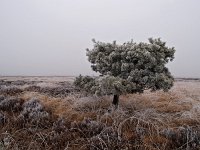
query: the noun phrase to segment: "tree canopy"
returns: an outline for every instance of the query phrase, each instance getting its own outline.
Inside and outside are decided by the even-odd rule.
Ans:
[[[86,92],[91,94],[104,95],[111,95],[109,94],[119,95],[125,93],[141,93],[145,90],[150,90],[154,91],[157,90],[161,90],[168,91],[173,85],[174,78],[173,77],[166,66],[165,66],[168,62],[173,60],[175,51],[174,47],[167,47],[166,42],[162,42],[160,38],[157,39],[149,38],[149,42],[147,43],[142,42],[138,43],[131,41],[121,44],[117,44],[116,41],[111,43],[97,42],[93,40],[95,46],[91,49],[87,49],[86,54],[91,65],[92,70],[99,73],[99,77],[91,77],[87,76],[85,77],[81,76],[77,77],[74,83],[77,87]]]

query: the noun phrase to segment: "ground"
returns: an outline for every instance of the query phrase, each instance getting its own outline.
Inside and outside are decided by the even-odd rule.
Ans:
[[[160,91],[154,92],[146,91],[142,94],[132,94],[120,96],[120,102],[118,110],[112,106],[112,97],[106,96],[102,97],[86,96],[81,93],[73,87],[73,83],[74,77],[0,77],[0,149],[46,149],[77,150],[75,149],[91,150],[106,149],[104,150],[139,149],[156,150],[160,149],[164,150],[179,149],[200,149],[200,80],[196,79],[176,79],[174,86],[169,92],[164,92]]]

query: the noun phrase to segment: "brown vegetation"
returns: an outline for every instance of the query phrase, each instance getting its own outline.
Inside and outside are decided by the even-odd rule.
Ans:
[[[14,94],[11,92],[0,92],[0,149],[59,149],[74,150],[78,149],[83,150],[94,150],[103,149],[107,150],[126,149],[154,150],[189,149],[195,150],[200,148],[200,95],[199,82],[186,82],[180,81],[175,83],[175,87],[170,92],[166,93],[160,91],[153,93],[147,91],[143,94],[134,94],[121,96],[120,106],[117,110],[111,105],[112,99],[107,96],[99,98],[95,97],[82,97],[80,93],[67,93],[65,97],[50,95],[46,93],[38,91],[27,90],[27,87],[18,87],[22,92]]]

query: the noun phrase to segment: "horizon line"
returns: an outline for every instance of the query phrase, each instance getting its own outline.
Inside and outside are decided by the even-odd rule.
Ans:
[[[75,77],[80,75],[0,75],[0,77]],[[200,79],[200,77],[183,77],[179,76],[178,78],[178,76],[173,78],[178,79]],[[90,76],[96,76],[94,75],[89,75]],[[87,76],[87,75],[83,75],[83,76]]]

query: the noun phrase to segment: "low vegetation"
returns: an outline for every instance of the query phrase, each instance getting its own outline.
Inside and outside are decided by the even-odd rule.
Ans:
[[[109,150],[124,149],[155,150],[188,149],[195,150],[200,149],[200,94],[200,81],[177,81],[172,89],[167,93],[160,91],[154,92],[146,91],[142,94],[132,94],[122,95],[119,104],[119,108],[115,109],[112,104],[112,99],[110,96],[98,97],[90,97],[75,90],[71,92],[66,91],[65,95],[50,95],[49,92],[42,92],[41,88],[52,89],[61,89],[64,85],[57,82],[54,87],[42,87],[38,83],[16,86],[21,91],[14,94],[10,91],[0,93],[0,149],[47,149],[74,150],[78,149],[83,150],[97,150],[102,149]],[[0,90],[8,89],[12,90],[11,85],[7,85],[6,87],[2,86]],[[37,88],[32,88],[37,85],[41,90],[32,90]],[[68,84],[69,90],[72,86]]]

